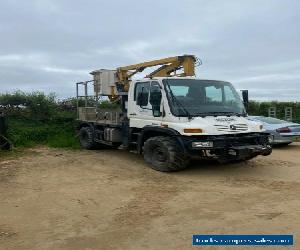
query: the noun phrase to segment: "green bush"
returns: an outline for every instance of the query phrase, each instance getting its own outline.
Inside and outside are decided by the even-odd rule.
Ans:
[[[77,138],[75,138],[75,130],[76,122],[71,120],[63,120],[41,121],[25,118],[20,118],[12,117],[8,119],[8,138],[12,141],[13,145],[17,147],[22,146],[22,147],[33,146],[39,144],[43,144],[47,145],[51,147],[62,147],[79,148],[79,144]]]
[[[15,92],[10,94],[8,93],[4,94],[0,94],[0,106],[10,115],[33,117],[36,119],[49,119],[54,116],[57,108],[57,105],[55,101],[55,95],[53,94],[45,95],[44,93],[40,92],[25,93],[20,91]]]
[[[122,106],[119,105],[121,104],[116,103],[112,103],[106,100],[105,101],[101,101],[99,105],[97,106],[100,108],[110,109],[114,109]]]
[[[25,93],[20,91],[17,91],[11,94],[8,93],[4,94],[0,94],[0,105],[6,107],[18,107],[22,105],[25,106],[27,102],[27,97]]]
[[[62,147],[79,148],[79,144],[77,138],[75,138],[76,115],[76,111],[73,107],[69,108],[63,107],[57,102],[54,94],[45,95],[44,93],[40,92],[25,93],[20,91],[17,91],[13,93],[0,94],[0,110],[6,114],[8,119],[8,128],[7,135],[15,147],[27,147],[42,144],[52,147]]]

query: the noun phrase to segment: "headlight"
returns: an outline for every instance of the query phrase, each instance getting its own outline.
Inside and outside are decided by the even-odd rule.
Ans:
[[[192,147],[195,148],[212,148],[213,146],[213,142],[211,141],[208,141],[204,142],[192,142]]]

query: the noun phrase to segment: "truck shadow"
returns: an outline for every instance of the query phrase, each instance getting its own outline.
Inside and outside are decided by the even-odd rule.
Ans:
[[[184,171],[220,171],[236,169],[244,168],[251,165],[250,162],[236,162],[224,163],[220,163],[216,160],[192,160],[189,165],[187,169]]]
[[[273,145],[273,149],[276,150],[284,151],[291,150],[300,150],[300,144],[299,142],[295,142],[293,143],[292,143],[288,145]]]
[[[257,157],[248,161],[242,162],[234,162],[223,164],[215,160],[192,160],[188,168],[183,171],[188,173],[205,172],[230,172],[228,173],[237,172],[249,172],[249,168],[252,173],[255,172],[259,172],[273,165],[271,161],[270,163],[269,157],[260,156],[262,157]],[[300,152],[300,143],[298,142],[291,143],[293,144],[273,148],[273,153],[271,154],[275,154],[280,152],[288,154],[289,153],[296,153]]]

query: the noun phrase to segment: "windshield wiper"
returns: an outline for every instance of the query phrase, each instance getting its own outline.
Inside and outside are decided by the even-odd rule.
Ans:
[[[192,116],[189,111],[185,108],[183,104],[179,101],[178,100],[173,94],[172,90],[171,90],[169,85],[167,81],[168,86],[171,99],[173,104],[176,103],[177,105],[178,106],[184,111],[187,116],[189,120],[192,119]]]
[[[221,111],[219,112],[211,112],[201,113],[197,113],[197,115],[202,116],[202,115],[205,116],[210,116],[208,115],[217,116],[241,116],[242,114],[236,112],[226,111],[228,112],[224,111],[226,112],[222,111]]]
[[[201,113],[203,112],[199,112],[194,115],[196,116],[205,117],[209,115],[209,113],[203,113],[205,112]]]
[[[172,92],[171,93],[171,97],[173,105],[175,102],[177,105],[178,106],[184,111],[188,118],[188,119],[192,119],[192,116],[189,112],[180,101],[179,102],[175,96],[174,96]]]

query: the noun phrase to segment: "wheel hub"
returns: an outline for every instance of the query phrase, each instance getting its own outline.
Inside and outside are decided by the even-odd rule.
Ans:
[[[161,162],[165,162],[167,160],[167,156],[166,154],[161,148],[157,147],[153,149],[153,160]]]

